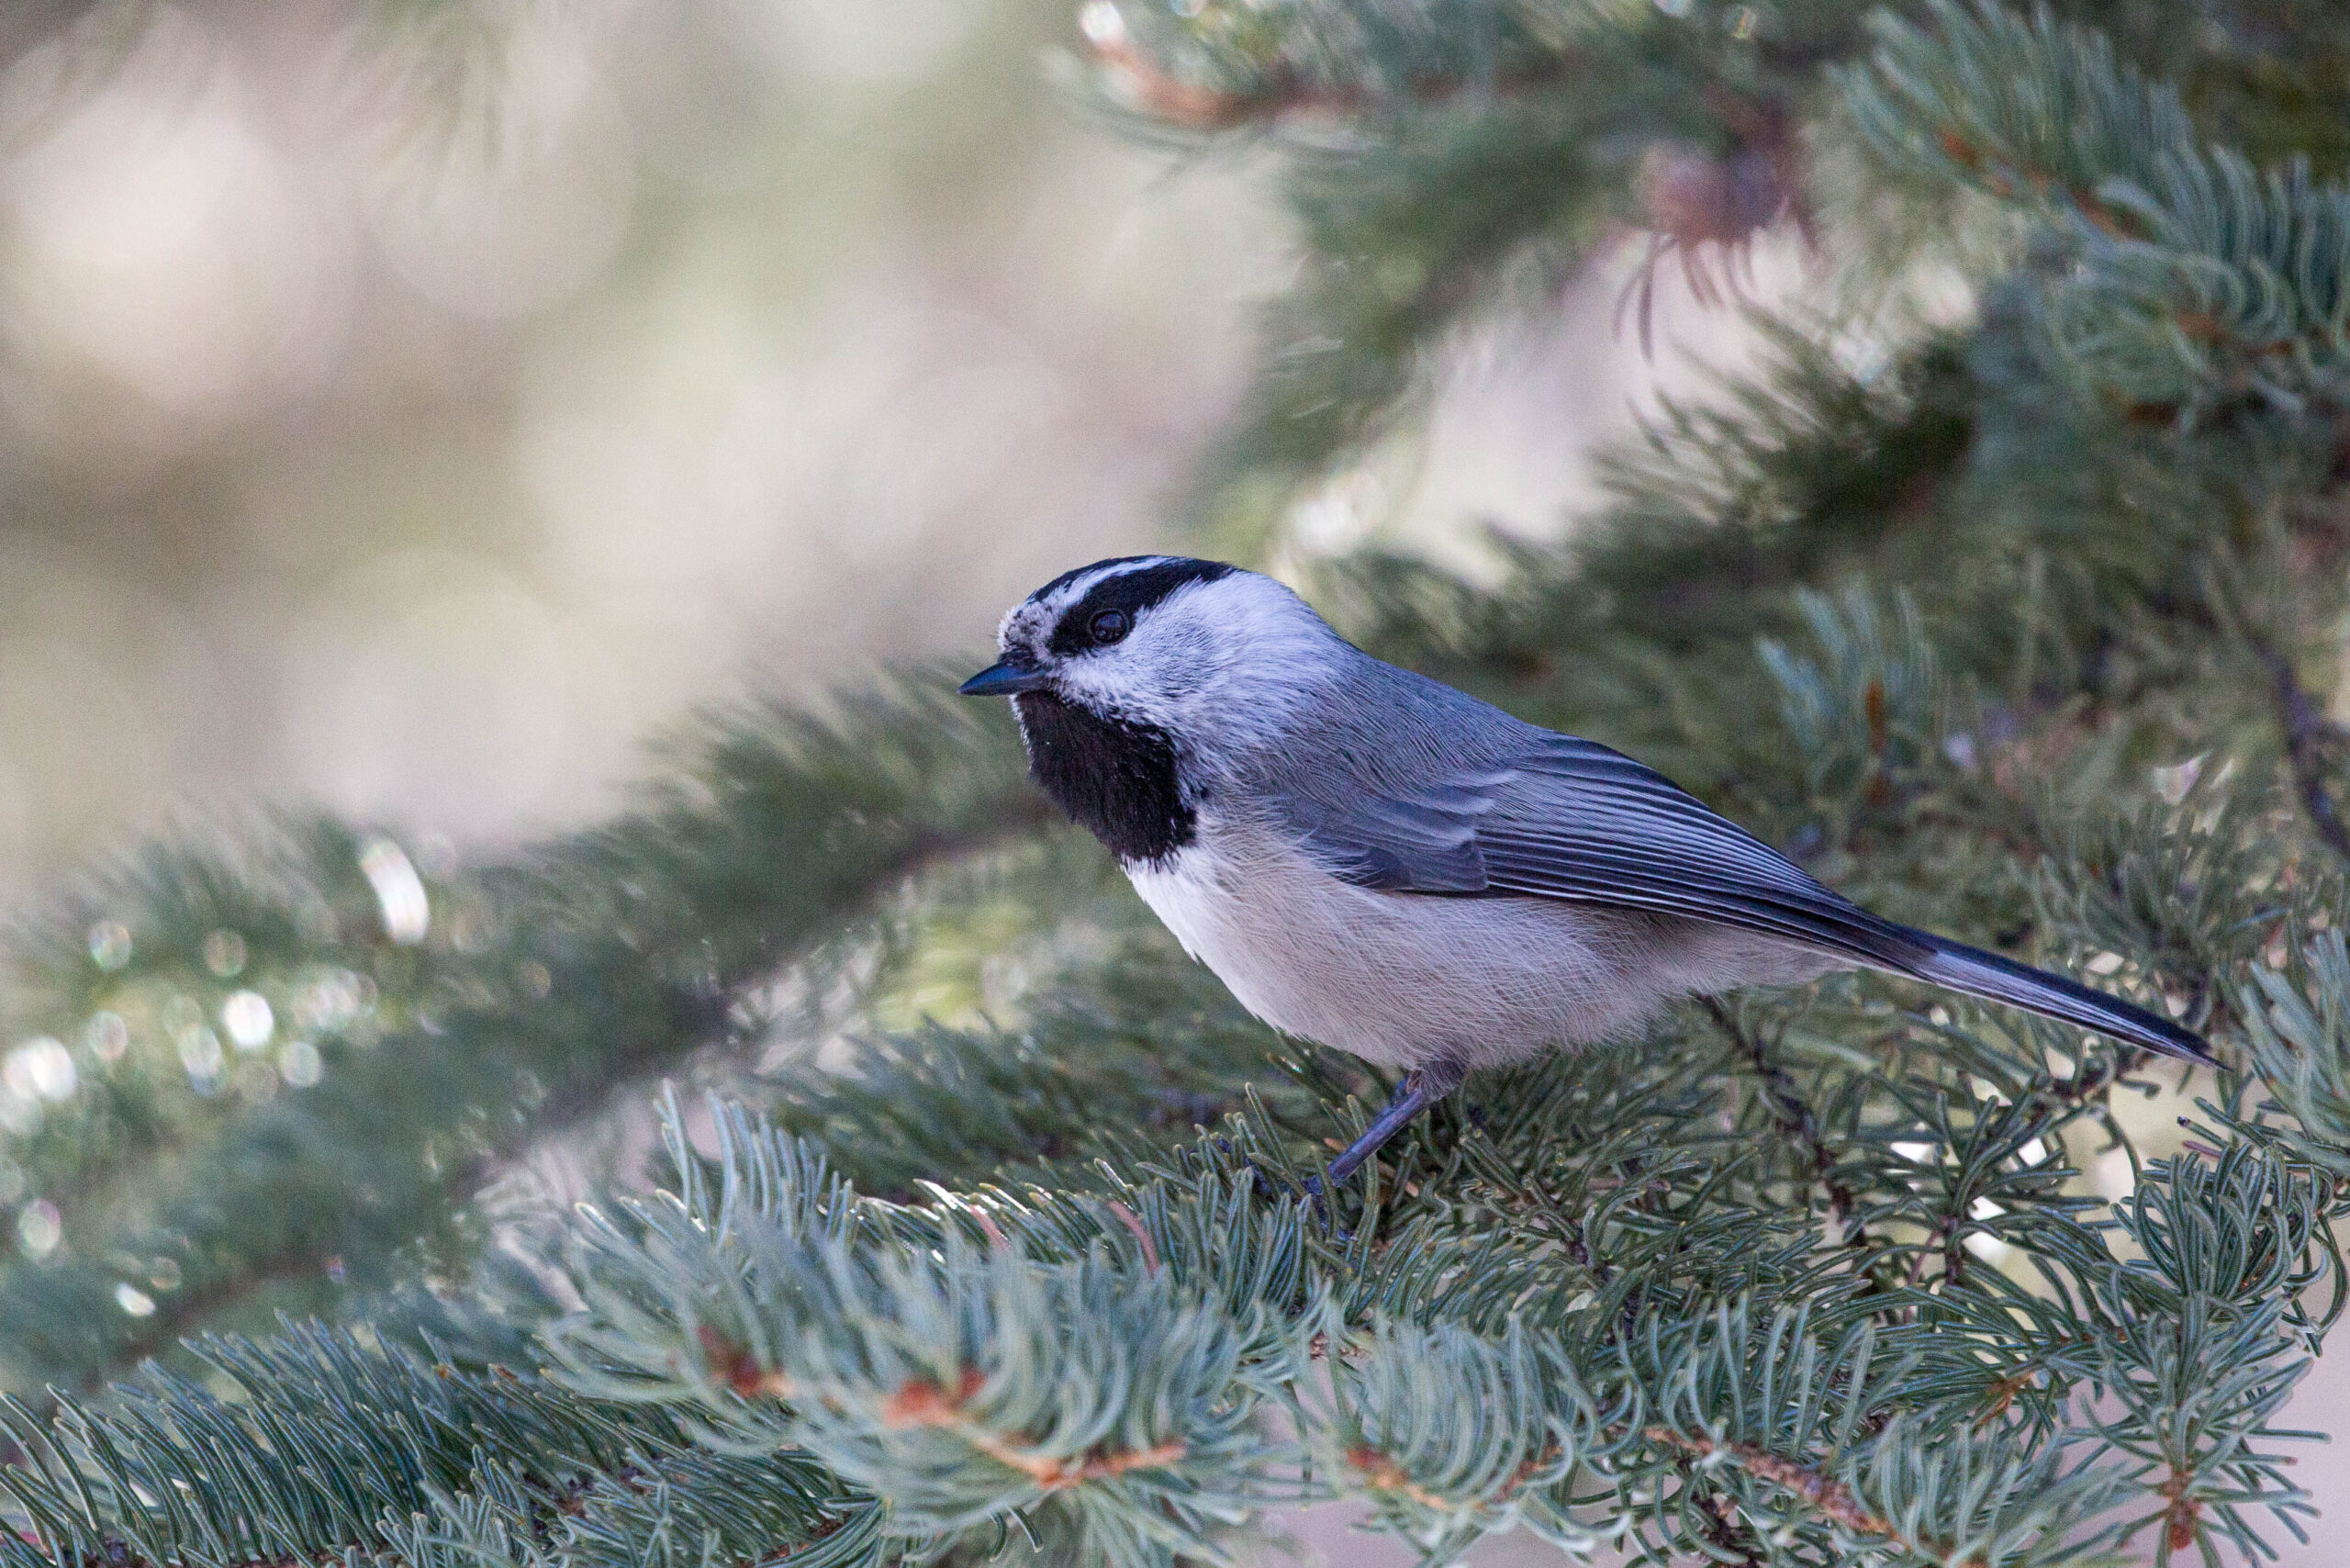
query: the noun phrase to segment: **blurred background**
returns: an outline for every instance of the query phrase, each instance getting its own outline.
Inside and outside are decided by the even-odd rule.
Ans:
[[[1051,81],[1078,26],[1065,0],[481,0],[464,8],[226,0],[189,7],[121,0],[94,7],[20,6],[0,26],[0,896],[21,907],[76,868],[178,822],[293,801],[398,828],[424,861],[522,841],[609,812],[666,724],[747,690],[810,693],[890,658],[977,652],[1003,608],[1068,565],[1157,543],[1161,503],[1243,386],[1255,302],[1283,286],[1291,254],[1266,174],[1241,157],[1180,156],[1107,133]],[[1589,454],[1655,393],[1746,352],[1739,319],[1664,289],[1653,356],[1616,330],[1629,249],[1562,296],[1549,330],[1460,344],[1430,421],[1290,519],[1302,547],[1341,548],[1375,532],[1473,566],[1483,527],[1550,533],[1589,491]],[[1315,1519],[1300,1528],[1332,1563],[1411,1559]],[[1800,288],[1800,259],[1765,247],[1756,290]]]
[[[1279,278],[1280,238],[1243,169],[1181,170],[1094,130],[1043,84],[1044,55],[1072,26],[1068,7],[1023,0],[720,0],[575,5],[518,2],[442,9],[275,4],[114,5],[10,52],[0,99],[0,886],[16,894],[184,811],[299,800],[459,843],[512,839],[602,811],[663,721],[749,684],[810,687],[890,655],[978,646],[1000,607],[1076,555],[1133,546],[1149,532],[1149,501],[1230,398],[1249,335],[1239,302]]]

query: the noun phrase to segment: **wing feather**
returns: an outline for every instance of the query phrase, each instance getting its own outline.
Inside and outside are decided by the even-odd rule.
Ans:
[[[1366,792],[1344,801],[1292,802],[1292,826],[1308,855],[1342,879],[1391,891],[1533,896],[1645,909],[1740,927],[1847,954],[1863,962],[1910,969],[1933,950],[1920,937],[1852,903],[1643,764],[1597,744],[1568,736],[1542,735],[1505,767],[1470,768],[1388,795]]]
[[[1291,821],[1308,854],[1342,879],[1384,890],[1437,892],[1476,891],[1485,885],[1477,842],[1477,823],[1499,803],[1494,791],[1514,776],[1509,770],[1475,770],[1390,795],[1361,793],[1340,804],[1291,800]]]

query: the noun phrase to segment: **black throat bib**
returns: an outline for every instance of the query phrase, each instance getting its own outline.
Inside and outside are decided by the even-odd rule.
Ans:
[[[1172,737],[1158,727],[1108,718],[1040,689],[1013,697],[1034,778],[1051,798],[1126,864],[1163,860],[1192,842],[1196,814],[1181,797]]]

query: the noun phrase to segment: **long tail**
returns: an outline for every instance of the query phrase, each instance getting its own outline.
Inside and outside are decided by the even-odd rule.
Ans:
[[[2203,1064],[2218,1065],[2205,1042],[2196,1035],[2143,1009],[2060,976],[1924,933],[1913,933],[1931,948],[1927,957],[1901,968],[1915,977],[1955,991],[2015,1006],[2098,1032],[2121,1041]]]

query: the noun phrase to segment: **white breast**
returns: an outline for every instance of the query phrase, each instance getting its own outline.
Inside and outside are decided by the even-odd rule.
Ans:
[[[1832,966],[1829,960],[1726,928],[1666,917],[1537,899],[1448,897],[1380,892],[1339,881],[1264,831],[1215,825],[1203,820],[1198,839],[1162,868],[1129,869],[1135,888],[1191,954],[1208,965],[1248,1010],[1281,1030],[1388,1065],[1408,1067],[1438,1058],[1473,1067],[1521,1059],[1544,1050],[1628,1035],[1670,998],[1751,982],[1808,979]]]

